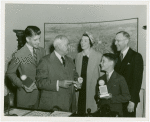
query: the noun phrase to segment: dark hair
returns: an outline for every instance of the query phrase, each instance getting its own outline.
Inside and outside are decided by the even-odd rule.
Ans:
[[[121,31],[119,32],[115,35],[122,33],[124,37],[128,38],[129,40],[130,38],[130,37],[129,33],[128,33],[124,31]]]
[[[114,66],[116,64],[118,59],[117,60],[117,55],[116,55],[112,53],[106,53],[104,54],[103,55],[103,56],[114,62]]]
[[[85,36],[89,38],[90,46],[91,48],[93,45],[93,44],[89,36],[87,36],[89,35],[85,33],[81,36]]]
[[[34,35],[40,35],[41,33],[40,29],[36,26],[28,26],[25,30],[25,37],[32,37]]]

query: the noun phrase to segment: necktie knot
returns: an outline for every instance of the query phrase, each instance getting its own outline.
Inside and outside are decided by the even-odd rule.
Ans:
[[[64,57],[61,57],[64,67],[65,67],[65,61]]]

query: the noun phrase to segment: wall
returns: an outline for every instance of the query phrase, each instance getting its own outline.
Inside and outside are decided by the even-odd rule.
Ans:
[[[138,28],[138,49],[141,54],[142,54],[144,61],[144,75],[142,88],[146,89],[145,88],[146,78],[145,72],[146,64],[146,31],[142,29],[142,26],[147,25],[146,18],[147,13],[146,8],[146,6],[142,5],[143,6],[137,5],[122,5],[124,6],[118,5],[66,5],[48,5],[40,4],[42,5],[28,4],[6,4],[5,9],[5,72],[7,69],[7,65],[11,58],[12,53],[17,49],[17,43],[16,39],[17,39],[15,34],[12,29],[24,29],[29,25],[34,25],[38,26],[41,30],[42,31],[41,40],[41,46],[44,47],[44,23],[66,23],[87,22],[94,22],[107,21],[124,19],[135,18],[139,18]]]

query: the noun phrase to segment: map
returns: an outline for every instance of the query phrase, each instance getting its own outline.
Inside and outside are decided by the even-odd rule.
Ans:
[[[102,54],[107,52],[111,52],[114,53],[116,49],[113,43],[115,38],[116,33],[120,31],[125,31],[129,33],[130,35],[130,40],[129,45],[133,50],[137,51],[137,27],[137,18],[133,19],[119,20],[114,21],[100,22],[81,23],[68,23],[70,24],[64,23],[46,23],[44,24],[45,28],[45,47],[47,55],[49,53],[50,53],[54,39],[57,35],[64,35],[68,37],[70,44],[69,48],[69,52],[68,56],[74,59],[76,55],[79,51],[78,50],[79,43],[83,33],[86,31],[91,33],[93,35],[95,42],[93,46],[93,48],[97,51],[101,52]]]

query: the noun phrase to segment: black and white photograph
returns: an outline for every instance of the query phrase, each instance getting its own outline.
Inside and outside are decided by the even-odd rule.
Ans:
[[[149,21],[149,1],[133,1],[129,2],[123,1],[114,1],[110,2],[100,1],[72,1],[68,2],[64,1],[8,1],[1,1],[1,69],[1,120],[4,121],[56,121],[112,121],[116,120],[125,121],[145,121],[149,120],[149,63],[149,37],[148,33]]]

